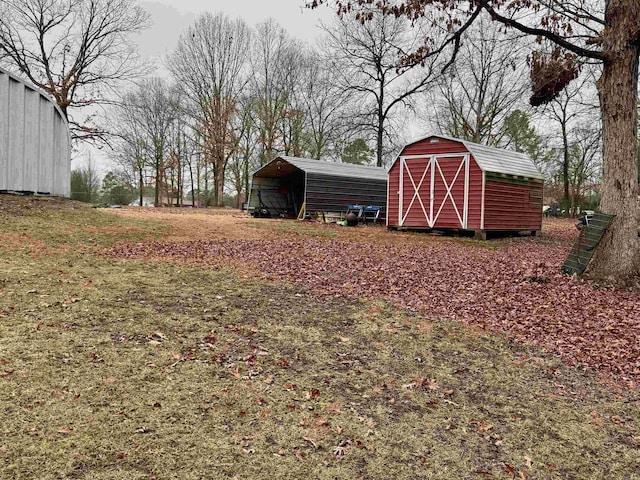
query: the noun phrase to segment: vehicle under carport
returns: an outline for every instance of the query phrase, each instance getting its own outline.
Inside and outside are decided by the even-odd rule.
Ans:
[[[307,214],[323,212],[345,212],[350,204],[386,206],[387,192],[387,170],[380,167],[358,165],[287,156],[279,156],[258,170],[253,174],[248,209],[254,216],[275,216],[292,218]]]

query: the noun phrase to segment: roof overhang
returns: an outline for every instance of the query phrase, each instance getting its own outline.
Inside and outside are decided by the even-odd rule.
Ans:
[[[264,178],[280,178],[288,176],[293,173],[298,172],[305,172],[281,157],[276,157],[276,158],[259,169],[253,174],[253,177]]]

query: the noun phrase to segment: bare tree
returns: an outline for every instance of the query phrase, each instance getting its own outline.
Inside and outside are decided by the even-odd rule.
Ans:
[[[335,60],[331,68],[340,73],[339,84],[351,98],[353,111],[349,117],[356,133],[370,134],[374,138],[377,165],[382,167],[384,160],[384,146],[390,140],[389,129],[390,121],[395,110],[401,106],[406,106],[412,97],[424,91],[432,85],[433,63],[408,63],[400,65],[399,54],[417,48],[414,32],[409,33],[409,23],[406,19],[387,16],[370,7],[366,12],[370,16],[365,23],[352,15],[346,14],[324,29],[327,35],[327,54]]]
[[[314,49],[308,49],[301,56],[303,60],[301,76],[294,92],[295,103],[304,115],[304,124],[305,144],[308,157],[318,159],[328,156],[332,146],[338,139],[342,133],[341,124],[341,114],[347,101],[345,90],[339,86],[337,73],[330,60]]]
[[[168,161],[165,167],[165,177],[170,197],[170,203],[173,204],[174,198],[176,206],[183,206],[185,178],[186,169],[190,166],[191,153],[190,146],[187,141],[188,132],[191,128],[188,124],[187,117],[178,104],[176,110],[176,116],[170,128],[168,143]]]
[[[241,98],[238,105],[239,114],[236,118],[237,125],[236,130],[238,132],[237,139],[237,145],[230,159],[227,170],[229,179],[236,194],[236,207],[241,208],[243,202],[247,200],[249,189],[249,173],[251,168],[260,164],[255,158],[256,149],[258,145],[258,129],[254,117],[254,104],[253,99],[247,95]]]
[[[81,122],[72,112],[88,106],[105,103],[108,89],[114,89],[119,82],[130,79],[138,75],[141,69],[130,36],[148,25],[148,14],[132,0],[3,0],[0,4],[0,61],[23,74],[34,84],[51,94],[72,125],[72,136],[77,139],[94,139],[104,133],[89,122]]]
[[[601,176],[602,167],[601,130],[598,126],[590,123],[583,123],[580,127],[576,128],[573,133],[573,141],[569,158],[570,164],[569,172],[570,194],[570,208],[575,216],[578,212],[578,208],[585,202],[585,189],[591,183],[598,181]]]
[[[226,15],[205,13],[181,35],[178,45],[169,60],[169,68],[187,97],[195,107],[193,111],[196,115],[198,132],[202,140],[205,159],[213,168],[215,186],[214,199],[217,206],[223,206],[223,196],[226,165],[236,146],[237,138],[233,121],[237,113],[237,105],[238,99],[247,81],[245,69],[250,37],[249,29],[243,21],[229,19]]]
[[[194,128],[188,124],[189,117],[183,117],[182,147],[183,151],[184,161],[188,175],[187,181],[189,186],[191,200],[191,204],[194,208],[200,200],[200,184],[201,156],[199,152],[199,142],[196,137]],[[196,201],[196,194],[198,198]]]
[[[576,214],[576,206],[575,201],[576,196],[571,193],[572,179],[575,175],[575,171],[571,171],[573,158],[576,154],[576,142],[572,137],[577,133],[582,140],[580,144],[584,147],[591,145],[591,149],[600,150],[590,139],[594,138],[599,141],[600,135],[591,134],[586,136],[587,131],[595,132],[600,129],[600,121],[597,108],[597,101],[594,89],[590,88],[593,84],[590,71],[580,77],[556,96],[545,108],[544,113],[551,122],[559,127],[560,133],[561,145],[559,149],[561,158],[560,162],[563,187],[563,203],[567,214]],[[589,159],[591,154],[582,151],[581,156],[586,155]],[[592,128],[586,128],[589,123]]]
[[[440,130],[444,133],[478,143],[496,146],[501,143],[503,123],[508,114],[522,102],[522,98],[529,87],[526,77],[526,53],[522,39],[515,36],[507,37],[500,34],[496,25],[488,19],[481,19],[472,26],[465,42],[461,45],[457,60],[438,80],[438,88],[431,93],[429,104],[435,106],[435,112],[427,117],[434,118]]]
[[[154,205],[159,206],[163,201],[163,196],[169,197],[166,179],[167,160],[169,159],[170,134],[179,112],[179,96],[175,86],[170,85],[164,80],[158,77],[154,77],[140,83],[136,89],[132,92],[125,94],[115,116],[117,124],[115,130],[120,141],[119,150],[120,155],[130,156],[130,161],[138,173],[141,204],[145,172],[149,169],[153,178],[154,194]]]
[[[115,121],[112,131],[115,136],[116,140],[110,143],[115,159],[122,167],[127,172],[131,172],[131,183],[137,185],[139,205],[144,205],[144,192],[146,184],[147,171],[149,164],[146,154],[146,140],[143,133],[141,120],[133,109],[129,108],[119,108],[113,115]]]
[[[293,121],[299,120],[300,111],[294,108],[292,104],[294,86],[301,69],[301,61],[300,52],[303,47],[299,42],[294,41],[280,25],[271,18],[256,26],[252,51],[252,65],[251,90],[254,97],[254,108],[256,123],[259,129],[260,161],[261,166],[273,159],[278,153],[287,151],[292,154],[292,131],[287,131],[292,125]]]
[[[640,61],[640,31],[635,20],[640,18],[640,2],[633,0],[580,0],[565,2],[553,0],[539,0],[508,2],[497,0],[452,1],[444,2],[433,0],[416,1],[392,0],[373,3],[369,0],[341,0],[335,2],[340,13],[359,11],[362,22],[369,21],[368,10],[372,5],[388,16],[407,18],[420,25],[423,18],[435,28],[424,32],[422,45],[404,57],[404,61],[410,63],[424,61],[435,55],[451,52],[448,64],[453,62],[468,29],[482,14],[510,29],[514,29],[537,39],[538,44],[530,59],[533,93],[529,101],[533,106],[547,103],[577,77],[583,63],[597,63],[603,68],[597,82],[603,131],[603,175],[601,209],[616,216],[595,253],[588,273],[597,280],[622,284],[633,281],[640,273],[640,206],[638,201],[637,128],[638,69]],[[309,5],[313,7],[330,0],[310,0]],[[446,32],[440,39],[434,36],[433,31]]]

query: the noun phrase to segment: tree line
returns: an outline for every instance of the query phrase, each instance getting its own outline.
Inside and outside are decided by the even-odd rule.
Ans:
[[[180,204],[185,200],[198,205],[223,205],[226,192],[233,192],[238,207],[249,191],[250,173],[280,154],[386,166],[413,131],[435,132],[475,142],[513,149],[529,154],[547,176],[547,194],[561,203],[567,214],[594,207],[594,198],[585,194],[595,192],[601,165],[600,128],[595,91],[585,88],[585,79],[594,72],[584,71],[577,88],[562,94],[544,108],[532,109],[526,102],[527,38],[504,37],[488,19],[470,28],[469,39],[461,48],[456,62],[442,75],[443,58],[434,58],[423,64],[399,65],[397,52],[415,49],[419,38],[406,20],[375,13],[366,24],[346,15],[323,27],[324,40],[313,46],[292,37],[272,19],[253,27],[222,14],[205,13],[182,33],[177,46],[165,61],[171,77],[145,79],[125,95],[113,111],[114,152],[140,194],[151,185],[155,204]]]
[[[412,95],[424,90],[430,79],[411,70],[397,71],[397,45],[411,40],[405,22],[383,18],[375,28],[342,20],[324,30],[329,34],[323,48],[315,47],[291,37],[275,20],[268,20],[251,28],[241,20],[234,20],[223,14],[205,13],[181,34],[177,47],[165,61],[171,77],[145,79],[132,91],[127,93],[114,111],[114,129],[118,139],[114,144],[120,163],[135,174],[140,190],[147,184],[155,185],[155,203],[179,203],[183,198],[179,189],[183,184],[194,202],[222,206],[225,188],[234,192],[239,202],[248,193],[250,172],[266,164],[278,155],[285,155],[359,163],[374,162],[381,166],[399,142],[393,140],[392,111]]]

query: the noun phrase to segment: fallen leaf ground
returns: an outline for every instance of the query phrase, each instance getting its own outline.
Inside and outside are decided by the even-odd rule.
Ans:
[[[635,388],[640,378],[640,293],[601,289],[589,282],[575,281],[561,273],[560,268],[577,234],[573,220],[547,220],[541,237],[508,238],[491,242],[478,242],[471,239],[438,237],[412,233],[392,232],[380,227],[343,228],[335,225],[299,224],[286,220],[252,220],[240,215],[184,215],[128,210],[125,215],[160,216],[175,225],[173,238],[140,244],[119,246],[109,253],[122,257],[169,259],[181,263],[195,263],[218,268],[231,265],[251,272],[252,276],[267,280],[282,280],[301,285],[322,296],[358,296],[387,299],[397,305],[416,309],[429,318],[453,319],[499,333],[507,333],[510,338],[539,346],[562,357],[565,362],[598,372],[609,381]],[[171,216],[180,218],[180,222],[172,222]]]
[[[263,479],[286,478],[351,479],[638,479],[640,435],[637,390],[604,388],[594,364],[589,371],[562,363],[559,356],[509,334],[493,334],[483,322],[476,328],[463,312],[452,322],[446,312],[419,305],[404,309],[400,290],[393,297],[362,289],[370,278],[385,282],[385,271],[372,268],[376,262],[339,264],[348,257],[382,259],[396,252],[459,250],[487,261],[511,245],[565,249],[561,235],[536,241],[518,240],[485,244],[410,234],[388,234],[378,229],[343,229],[273,221],[263,222],[216,213],[102,212],[70,202],[0,196],[0,413],[0,479],[193,479],[212,478]],[[332,253],[345,249],[346,257],[321,256],[324,246]],[[552,270],[533,271],[533,276],[550,275]],[[461,259],[456,268],[470,268]],[[298,260],[298,277],[291,271]],[[280,249],[289,249],[291,262]]]

